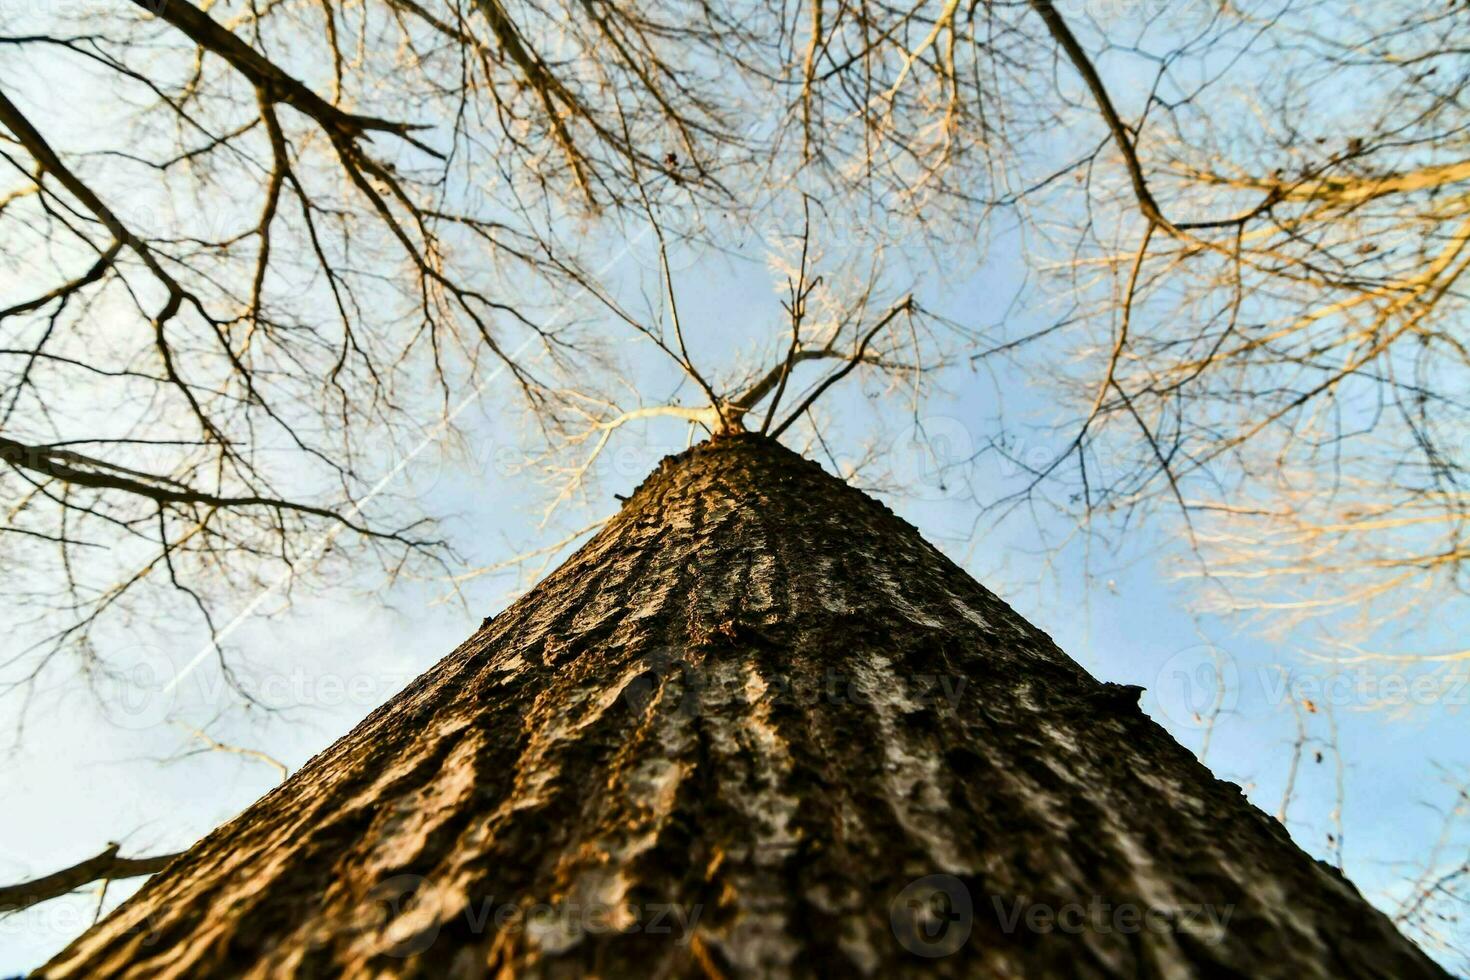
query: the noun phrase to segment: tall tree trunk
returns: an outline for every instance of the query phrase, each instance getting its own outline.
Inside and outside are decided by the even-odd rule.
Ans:
[[[266,797],[192,848],[42,970],[45,976],[302,975],[794,975],[931,971],[982,976],[1444,976],[1337,872],[1309,858],[1233,784],[1218,780],[1137,708],[1137,689],[1099,683],[882,505],[764,437],[736,434],[665,460],[610,524],[548,579]]]

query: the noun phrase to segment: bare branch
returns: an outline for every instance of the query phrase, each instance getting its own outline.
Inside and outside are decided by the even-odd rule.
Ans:
[[[139,858],[126,858],[118,856],[120,844],[112,843],[100,853],[69,867],[29,881],[7,886],[0,886],[0,912],[18,911],[39,903],[65,895],[89,883],[150,875],[159,872],[182,853],[168,853]]]

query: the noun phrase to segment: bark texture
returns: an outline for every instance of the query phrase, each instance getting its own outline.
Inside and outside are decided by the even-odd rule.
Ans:
[[[183,855],[41,971],[46,976],[756,976],[921,973],[1001,977],[1077,976],[1422,977],[1445,975],[1334,871],[1307,856],[1233,784],[1218,780],[1137,708],[1138,689],[1100,683],[883,506],[764,437],[739,434],[667,458],[607,527],[544,582],[278,788]]]

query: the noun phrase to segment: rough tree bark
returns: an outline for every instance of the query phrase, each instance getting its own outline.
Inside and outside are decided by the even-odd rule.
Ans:
[[[1444,976],[1337,872],[1307,856],[1234,785],[1216,779],[1137,707],[1138,689],[1100,683],[884,507],[763,436],[734,434],[665,460],[607,527],[549,578],[269,795],[197,844],[41,971],[45,976],[308,975],[788,975],[920,972],[993,976]]]

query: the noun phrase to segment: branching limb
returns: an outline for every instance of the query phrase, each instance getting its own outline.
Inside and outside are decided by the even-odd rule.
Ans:
[[[0,887],[0,912],[18,911],[39,903],[65,895],[92,882],[115,880],[150,875],[162,870],[183,852],[168,853],[138,858],[119,857],[120,844],[112,843],[101,853],[62,870],[22,883]]]
[[[792,412],[789,416],[770,433],[772,438],[777,438],[816,401],[819,397],[863,362],[868,347],[874,337],[893,320],[903,313],[912,313],[915,307],[912,295],[906,295],[886,313],[878,321],[862,338],[857,348],[845,365],[819,384]]]

